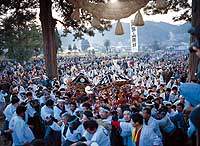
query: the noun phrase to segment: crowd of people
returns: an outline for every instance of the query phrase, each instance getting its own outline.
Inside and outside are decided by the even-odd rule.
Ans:
[[[4,120],[4,126],[0,134],[12,142],[13,146],[28,146],[32,145],[51,146],[148,146],[194,146],[196,142],[196,135],[195,131],[198,131],[200,123],[190,120],[190,113],[198,107],[189,102],[180,92],[180,85],[188,81],[188,52],[176,51],[167,52],[165,51],[161,51],[151,53],[125,57],[114,56],[110,57],[58,57],[58,78],[50,79],[46,76],[45,63],[43,59],[38,59],[28,62],[20,63],[13,61],[1,61],[0,86],[0,115]],[[72,83],[75,78],[81,74],[85,77],[81,82],[84,83],[86,78],[90,84],[80,88],[74,87]],[[119,85],[113,83],[117,80],[116,76],[120,76],[129,81]],[[109,79],[102,80],[107,74],[111,74],[112,82],[106,81]],[[95,88],[102,85],[105,88]]]

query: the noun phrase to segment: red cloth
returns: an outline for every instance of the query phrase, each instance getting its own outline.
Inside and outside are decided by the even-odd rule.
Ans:
[[[140,135],[142,130],[142,128],[140,129],[139,130],[137,133],[136,146],[139,146]]]
[[[118,121],[113,121],[112,120],[111,125],[117,128],[120,128],[120,122]]]

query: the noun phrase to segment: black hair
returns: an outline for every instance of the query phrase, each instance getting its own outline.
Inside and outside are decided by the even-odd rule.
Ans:
[[[53,106],[54,105],[54,101],[50,99],[48,99],[46,103],[46,106]]]
[[[81,106],[86,108],[88,108],[86,109],[93,110],[91,108],[91,104],[87,103],[85,103]]]
[[[137,113],[136,113],[132,115],[131,118],[135,124],[137,121],[139,124],[143,124],[143,116],[141,114]]]
[[[179,89],[175,86],[171,89],[173,90],[177,90]]]
[[[182,103],[178,103],[177,106],[181,106],[182,108],[183,110],[184,108],[184,104]]]
[[[167,88],[166,91],[171,92],[171,88]]]
[[[106,106],[102,106],[102,108],[107,110],[110,111],[110,108]]]
[[[89,118],[93,118],[93,113],[90,111],[86,111],[83,113],[89,120]]]
[[[77,107],[76,102],[70,102],[70,105],[75,105],[73,106]]]
[[[19,99],[16,95],[12,95],[11,102],[13,104],[18,103],[20,100]]]
[[[89,128],[92,132],[93,130],[98,128],[98,123],[94,120],[91,120],[84,122],[83,125],[85,129],[88,129]]]
[[[26,111],[26,107],[22,105],[19,105],[16,109],[16,111],[17,115],[18,115]]]
[[[169,109],[165,106],[163,106],[158,109],[158,113],[159,113],[164,116],[167,114],[168,110]]]
[[[146,111],[147,114],[151,115],[151,110],[149,108],[145,108],[144,111]]]
[[[26,96],[32,96],[32,92],[28,92],[27,91]]]

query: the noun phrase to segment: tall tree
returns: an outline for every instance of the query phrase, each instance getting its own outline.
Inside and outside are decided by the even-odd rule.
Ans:
[[[105,40],[104,42],[104,46],[106,49],[107,54],[108,53],[110,45],[111,45],[110,40]]]
[[[17,15],[19,16],[17,17],[13,17],[12,15],[3,19],[1,22],[0,33],[0,46],[1,50],[8,49],[7,55],[10,59],[14,59],[20,62],[28,60],[33,56],[34,49],[42,48],[41,47],[42,42],[41,40],[42,34],[39,26],[35,25],[35,23],[32,16],[26,16],[26,13],[21,13]]]
[[[70,51],[72,51],[72,46],[70,44],[68,47],[69,52]]]

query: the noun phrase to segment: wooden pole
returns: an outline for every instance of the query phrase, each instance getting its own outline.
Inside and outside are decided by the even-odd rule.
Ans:
[[[196,73],[197,73],[198,68],[198,64],[199,60],[197,56],[196,57],[195,53],[190,53],[189,60],[189,81],[194,81],[192,80],[196,81],[198,80],[197,77]],[[200,21],[200,0],[192,0],[192,26],[195,27],[199,26],[200,24],[200,22],[197,21]],[[194,36],[191,36],[191,44],[194,40]]]
[[[47,75],[49,79],[53,79],[53,78],[57,77],[57,50],[58,48],[56,44],[55,31],[56,20],[52,18],[52,1],[50,0],[39,0],[40,4],[40,19],[42,28],[43,40],[44,55],[45,59],[45,63]]]

